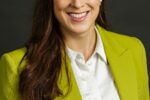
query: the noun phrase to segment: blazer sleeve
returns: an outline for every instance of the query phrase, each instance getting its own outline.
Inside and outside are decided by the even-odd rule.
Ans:
[[[135,38],[139,44],[140,47],[139,48],[140,50],[138,51],[141,51],[140,56],[141,54],[140,59],[141,63],[140,63],[142,67],[139,68],[141,73],[140,76],[141,78],[139,80],[141,84],[142,82],[140,89],[141,87],[140,91],[141,89],[140,94],[143,94],[143,100],[150,100],[149,88],[149,84],[148,71],[147,67],[146,52],[144,46],[140,40],[136,38]]]
[[[145,84],[144,82],[143,86],[145,93],[145,99],[143,100],[148,100],[146,99],[150,100],[149,87],[149,82],[148,71],[147,67],[149,66],[147,66],[146,53],[144,46],[142,44],[142,58],[144,59],[142,59],[144,67],[143,69],[146,71],[142,71],[145,73],[143,73],[145,78]],[[146,98],[147,97],[149,98]]]
[[[10,55],[6,53],[7,54],[5,54],[0,57],[0,100],[21,100],[19,99],[18,86],[19,76],[17,68],[17,63],[16,65],[15,61],[11,55]]]

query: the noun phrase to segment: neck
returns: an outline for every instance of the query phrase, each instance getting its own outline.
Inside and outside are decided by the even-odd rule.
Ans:
[[[71,49],[78,52],[82,53],[84,56],[85,61],[87,61],[90,56],[91,56],[95,49],[96,41],[96,33],[94,28],[95,27],[91,28],[91,30],[87,32],[79,34],[74,34],[68,35],[68,34],[66,35],[64,41],[65,39],[65,44]]]

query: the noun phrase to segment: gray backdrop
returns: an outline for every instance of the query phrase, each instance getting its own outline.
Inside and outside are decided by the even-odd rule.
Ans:
[[[106,0],[106,8],[107,18],[111,26],[111,30],[117,32],[124,34],[125,34],[138,37],[144,44],[147,52],[148,68],[150,73],[150,38],[150,10],[150,0]],[[0,55],[4,53],[23,46],[25,42],[28,38],[30,33],[31,33],[31,21],[34,5],[34,0],[1,0],[0,7]]]

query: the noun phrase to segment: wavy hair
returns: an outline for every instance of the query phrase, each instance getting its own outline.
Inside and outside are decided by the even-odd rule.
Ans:
[[[68,83],[68,87],[71,88],[71,84],[68,71],[65,57],[64,57],[62,62],[62,50],[64,53],[66,57],[65,49],[65,45],[63,40],[63,36],[60,30],[57,26],[59,26],[57,20],[54,15],[53,6],[53,0],[37,0],[33,17],[32,28],[32,32],[31,36],[27,42],[26,45],[27,50],[22,60],[27,59],[27,64],[26,66],[20,74],[19,87],[19,92],[21,96],[21,100],[52,100],[56,97],[66,95],[68,94],[63,94],[57,83],[61,71],[62,65],[62,63],[65,63],[65,70],[67,74]],[[96,20],[96,24],[97,23],[106,29],[108,28],[108,26],[105,15],[104,2],[104,0],[103,0],[100,7],[100,11],[98,16]],[[68,92],[66,93],[69,93],[69,89]]]

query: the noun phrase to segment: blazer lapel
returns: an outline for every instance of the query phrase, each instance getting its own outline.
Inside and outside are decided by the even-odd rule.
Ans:
[[[104,46],[105,51],[107,58],[109,66],[115,82],[121,100],[138,100],[137,87],[136,75],[135,70],[135,66],[132,60],[130,49],[126,47],[124,47],[118,43],[119,42],[114,39],[118,39],[112,35],[111,34],[113,33],[110,33],[101,27],[97,25],[97,27],[100,33],[100,35],[102,39]]]
[[[66,58],[66,62],[67,66],[65,65],[65,63],[62,63],[62,68],[58,83],[58,85],[62,91],[63,94],[66,94],[68,90],[69,90],[69,91],[67,95],[63,97],[61,96],[56,98],[55,100],[82,100],[82,98],[80,94],[80,93],[76,80],[72,69],[71,65],[70,61],[71,62],[68,56],[67,55],[65,59],[64,56],[65,58],[64,54],[64,52],[62,58],[63,56],[62,61],[62,62],[65,62],[64,58],[65,60]],[[68,86],[69,85],[68,82],[66,70],[66,67],[67,67],[68,70],[69,79],[71,84],[71,88],[69,89]]]

